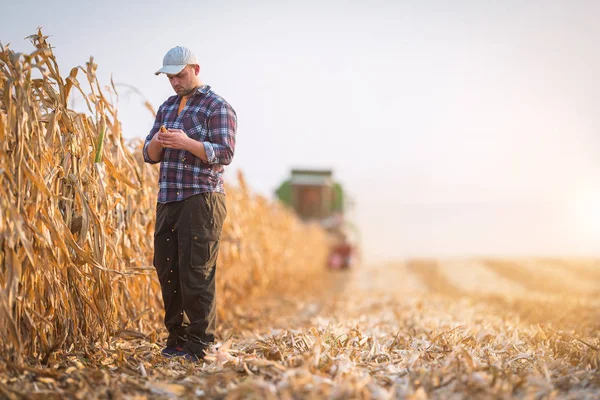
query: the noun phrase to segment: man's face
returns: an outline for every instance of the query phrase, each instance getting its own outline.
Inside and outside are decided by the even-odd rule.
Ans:
[[[167,76],[174,90],[177,94],[181,96],[185,96],[192,92],[192,90],[196,88],[197,82],[196,76],[199,71],[199,66],[195,65],[188,65],[179,73],[175,75],[167,74]]]

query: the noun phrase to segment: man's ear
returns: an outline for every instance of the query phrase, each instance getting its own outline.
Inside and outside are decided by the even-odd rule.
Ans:
[[[193,64],[194,72],[196,76],[199,75],[200,69],[200,65],[196,65],[198,64],[194,65]]]

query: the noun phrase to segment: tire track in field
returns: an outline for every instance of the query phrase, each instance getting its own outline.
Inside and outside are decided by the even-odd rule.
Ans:
[[[542,270],[535,272],[525,267],[512,260],[486,259],[481,261],[489,268],[499,275],[518,284],[523,286],[527,289],[532,291],[557,294],[570,290],[565,286],[563,282],[550,274],[544,275]]]
[[[559,330],[566,330],[598,338],[597,333],[600,329],[600,297],[587,295],[572,297],[561,282],[555,278],[546,280],[538,274],[520,265],[513,260],[473,260],[484,268],[489,268],[491,274],[496,274],[509,285],[515,285],[519,290],[497,291],[488,291],[483,281],[481,291],[475,291],[459,285],[456,279],[452,279],[447,276],[460,271],[452,270],[452,263],[444,262],[440,263],[433,259],[416,259],[407,261],[407,270],[418,278],[430,293],[437,293],[453,298],[470,298],[475,304],[479,303],[492,314],[508,318],[514,318],[528,324],[539,324]],[[451,268],[447,270],[443,267],[449,263]],[[588,321],[582,325],[582,320]]]
[[[482,263],[475,259],[455,259],[451,260],[441,260],[440,265],[440,269],[452,285],[456,286],[460,290],[473,295],[486,294],[495,294],[515,296],[524,294],[528,291],[523,286],[503,277],[499,275]]]
[[[599,338],[600,326],[600,300],[591,298],[585,300],[559,296],[537,297],[506,297],[498,294],[482,295],[474,297],[479,301],[487,303],[491,312],[502,317],[513,315],[518,315],[520,321],[529,324],[538,324],[558,330],[563,330],[567,332],[575,332],[584,336]]]
[[[353,293],[370,293],[373,295],[386,295],[391,294],[395,296],[405,297],[416,296],[421,294],[427,291],[427,287],[422,284],[418,277],[410,272],[407,267],[406,262],[402,261],[395,262],[384,262],[362,266],[349,271],[350,281],[345,289]]]
[[[407,267],[408,271],[418,277],[419,280],[428,291],[436,294],[440,294],[451,297],[459,297],[464,295],[464,292],[452,284],[441,270],[438,262],[433,259],[412,259],[407,261]]]
[[[573,260],[572,261],[561,259],[549,259],[545,258],[539,260],[540,262],[562,268],[578,278],[597,282],[600,288],[600,262],[589,262]]]
[[[539,273],[544,280],[553,280],[559,282],[565,292],[582,295],[587,294],[595,294],[599,292],[600,286],[600,281],[580,275],[574,270],[569,268],[569,265],[565,263],[560,263],[554,260],[531,259],[533,260],[523,260],[518,262],[520,266],[526,269],[532,273]]]
[[[544,270],[544,266],[557,259],[538,259],[533,262],[527,262],[516,260],[485,259],[479,261],[498,275],[524,287],[528,291],[516,294],[506,293],[483,293],[472,296],[478,300],[487,303],[493,313],[503,316],[510,315],[518,315],[520,320],[525,323],[547,325],[557,329],[576,332],[597,337],[597,333],[600,329],[600,296],[590,291],[584,291],[582,287],[573,287],[573,281],[582,278],[575,274],[567,279],[563,274],[565,270]],[[563,264],[563,268],[569,268],[570,264]]]

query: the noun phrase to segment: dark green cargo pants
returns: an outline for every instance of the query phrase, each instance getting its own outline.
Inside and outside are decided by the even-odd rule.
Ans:
[[[199,355],[215,339],[216,315],[215,280],[217,259],[222,228],[227,213],[225,195],[218,193],[201,193],[178,202],[158,203],[154,241],[154,263],[161,287],[165,311],[164,323],[169,332],[167,347],[182,347],[186,350]],[[184,311],[189,320],[189,325],[184,325]]]

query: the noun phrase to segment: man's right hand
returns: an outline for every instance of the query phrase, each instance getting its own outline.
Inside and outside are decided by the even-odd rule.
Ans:
[[[159,130],[154,136],[151,141],[151,143],[154,142],[159,146],[160,146],[161,149],[164,148],[163,142],[161,138],[161,133]]]
[[[164,146],[163,147],[162,141],[160,137],[160,130],[153,137],[148,145],[147,152],[148,150],[148,155],[152,160],[157,161],[162,161],[162,154]]]

